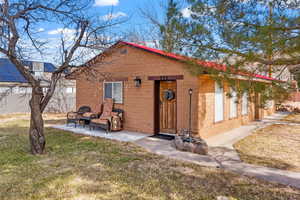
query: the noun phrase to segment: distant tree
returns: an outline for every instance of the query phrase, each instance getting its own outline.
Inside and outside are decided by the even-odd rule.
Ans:
[[[181,40],[184,36],[183,31],[185,27],[183,22],[184,20],[183,16],[181,12],[181,7],[178,1],[174,0],[168,0],[165,6],[161,1],[161,6],[164,11],[162,18],[158,16],[154,9],[147,8],[141,9],[142,16],[148,20],[157,31],[158,40],[160,45],[160,48],[165,51],[170,52],[178,53],[182,52],[182,45]]]
[[[75,61],[84,60],[82,56],[86,48],[101,50],[108,46],[108,41],[105,35],[106,29],[117,23],[110,21],[101,21],[98,16],[93,16],[89,14],[89,8],[91,8],[94,2],[93,0],[57,0],[53,1],[35,0],[2,0],[0,4],[0,52],[4,54],[14,64],[18,70],[25,78],[32,88],[32,91],[30,103],[31,115],[29,133],[32,154],[43,154],[46,142],[44,134],[44,122],[42,114],[54,93],[57,83],[67,69],[71,66],[73,66]],[[60,49],[61,61],[58,67],[52,74],[49,83],[48,90],[43,92],[40,78],[35,77],[25,65],[23,61],[25,56],[29,55],[33,52],[43,55],[47,55],[47,41],[43,40],[39,36],[37,29],[41,24],[54,23],[63,27],[61,31],[62,35],[57,49]],[[72,36],[65,34],[65,32],[75,32]]]

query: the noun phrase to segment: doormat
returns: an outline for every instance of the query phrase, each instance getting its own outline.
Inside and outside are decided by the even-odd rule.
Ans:
[[[175,136],[163,134],[155,134],[151,136],[149,136],[149,137],[161,139],[166,140],[174,140],[175,138]]]

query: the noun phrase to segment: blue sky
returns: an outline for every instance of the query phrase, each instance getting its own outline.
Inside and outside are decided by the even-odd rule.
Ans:
[[[148,7],[154,7],[159,15],[162,8],[158,5],[159,0],[95,0],[94,6],[90,10],[104,20],[109,18],[120,19],[128,19],[127,23],[122,24],[122,30],[126,31],[126,30],[136,26],[143,25],[147,25],[148,23],[140,14],[139,8]],[[46,37],[48,35],[46,34],[55,35],[55,30],[62,28],[58,25],[52,24],[41,24],[40,30],[42,30]]]
[[[128,20],[117,28],[114,28],[113,32],[117,32],[121,35],[129,31],[139,27],[145,27],[149,26],[149,22],[141,16],[140,12],[140,8],[147,8],[155,10],[159,17],[163,16],[162,15],[162,9],[159,3],[162,1],[168,2],[165,0],[95,0],[94,5],[90,8],[90,12],[95,13],[96,17],[98,17],[104,21],[111,18],[119,20],[126,19]],[[59,24],[43,23],[38,27],[36,29],[41,32],[39,37],[50,41],[46,51],[46,55],[42,57],[38,55],[30,54],[31,58],[27,58],[34,60],[45,60],[56,63],[60,61],[53,59],[58,57],[56,52],[60,44],[60,38],[62,33],[71,38],[75,31],[74,29],[65,29]]]
[[[162,19],[163,13],[163,8],[161,7],[161,3],[167,3],[167,0],[94,0],[93,6],[91,6],[89,15],[91,13],[96,17],[104,21],[111,19],[115,19],[119,20],[126,19],[128,20],[126,22],[113,29],[112,33],[105,35],[106,36],[113,33],[117,33],[121,36],[123,36],[130,31],[145,29],[150,26],[149,22],[144,18],[141,15],[140,9],[149,10],[152,14],[156,13],[158,18]],[[35,31],[39,31],[37,38],[43,40],[43,42],[47,41],[43,55],[34,52],[28,51],[27,56],[24,57],[24,59],[41,61],[45,61],[55,63],[60,63],[59,56],[59,49],[61,45],[60,40],[63,34],[65,38],[74,38],[75,29],[70,28],[65,28],[62,24],[52,23],[46,22],[48,23],[42,23],[35,27]],[[22,49],[32,49],[29,38],[24,37],[26,38],[22,38],[21,45]],[[86,55],[93,57],[92,53],[86,53]],[[142,39],[147,40],[145,37]],[[181,1],[185,3],[185,0]],[[111,37],[116,37],[114,36],[108,36]]]

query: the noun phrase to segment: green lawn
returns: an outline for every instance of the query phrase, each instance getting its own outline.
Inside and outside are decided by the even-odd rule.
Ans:
[[[28,121],[20,119],[0,124],[0,200],[40,199],[74,199],[78,200],[95,199],[184,199],[208,199],[215,200],[218,195],[230,196],[239,199],[264,200],[291,200],[300,199],[300,191],[284,186],[259,181],[255,179],[237,175],[212,168],[207,168],[168,159],[147,152],[132,144],[76,135],[46,127],[47,153],[41,156],[33,156],[29,154],[28,135],[27,136]],[[56,123],[48,117],[48,122]]]

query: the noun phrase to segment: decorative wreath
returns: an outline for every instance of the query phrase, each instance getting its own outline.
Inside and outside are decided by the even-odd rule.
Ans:
[[[174,99],[175,97],[175,93],[171,90],[167,90],[165,91],[164,92],[164,99],[169,100],[169,101]]]

